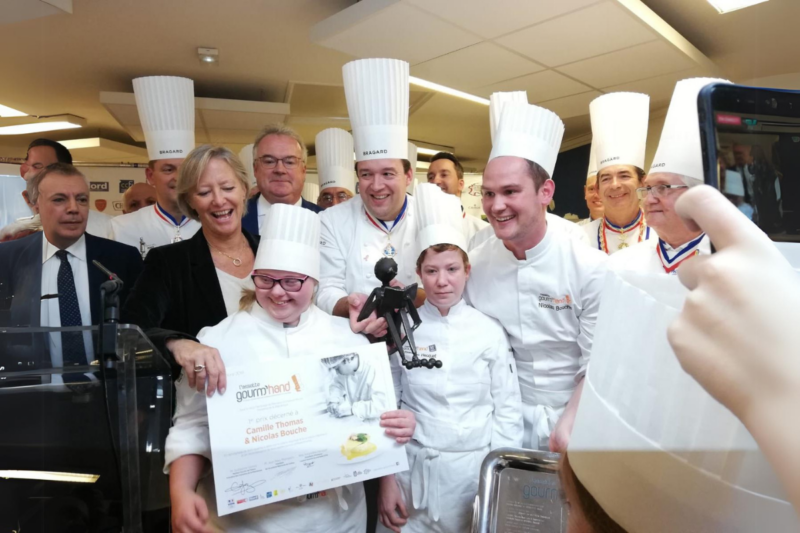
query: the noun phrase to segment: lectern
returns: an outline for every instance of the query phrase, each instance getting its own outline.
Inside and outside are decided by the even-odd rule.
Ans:
[[[96,360],[83,366],[63,366],[59,352],[61,333],[82,334],[91,354],[98,341],[98,327],[42,328],[26,327],[0,328],[0,510],[0,531],[120,531],[137,533],[142,531],[142,515],[169,506],[168,479],[162,472],[164,461],[164,445],[170,424],[173,388],[169,366],[137,326],[106,324],[102,334],[107,360],[104,366]]]

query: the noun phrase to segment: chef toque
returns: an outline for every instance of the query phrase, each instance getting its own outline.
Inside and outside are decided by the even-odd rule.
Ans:
[[[686,184],[690,186],[702,184],[704,180],[704,174],[697,101],[700,90],[707,85],[713,83],[721,83],[730,84],[731,82],[723,79],[709,78],[690,78],[678,82],[675,87],[667,114],[659,143],[649,173],[670,173],[680,175]]]
[[[421,183],[417,185],[415,197],[415,207],[418,219],[418,244],[420,253],[437,244],[452,244],[467,252],[467,242],[463,232],[462,211],[460,200],[454,195],[445,193],[436,185],[429,183]]]
[[[353,133],[356,157],[357,162],[377,159],[408,159],[409,66],[407,62],[394,59],[372,59],[353,60],[343,66],[344,87],[350,121]]]
[[[535,162],[545,170],[551,179],[564,133],[564,124],[556,114],[551,111],[534,105],[513,102],[504,104],[499,126],[493,145],[489,160],[502,156],[516,156]]]
[[[700,533],[705,532],[800,531],[800,523],[778,479],[750,434],[736,417],[714,399],[682,369],[667,339],[667,327],[681,312],[688,292],[676,276],[609,271],[603,290],[592,353],[568,449],[569,461],[577,477],[613,520],[628,531]]]
[[[135,99],[147,147],[149,160],[184,158],[195,148],[195,113],[193,81],[187,78],[167,76],[152,76],[133,79],[133,84]]]
[[[608,166],[619,165],[631,165],[644,170],[646,142],[649,112],[649,96],[640,93],[618,92],[603,95],[593,100],[590,105],[591,124],[593,139],[596,143],[597,167],[598,173]]]
[[[353,136],[348,132],[338,128],[330,128],[322,131],[315,137],[315,148],[320,191],[333,186],[346,189],[355,195],[356,190],[353,151]]]
[[[744,186],[741,173],[726,169],[725,181],[723,193],[727,195],[744,197],[745,195]]]
[[[490,99],[490,126],[492,143],[494,143],[496,136],[496,132],[499,127],[503,106],[507,103],[517,103],[526,104],[528,103],[526,91],[516,91],[512,92],[499,92],[491,94]]]
[[[597,161],[596,144],[593,138],[590,150],[589,165],[587,171],[587,179],[597,174],[598,170],[597,165]]]
[[[254,173],[254,153],[253,155],[254,144],[249,144],[242,148],[239,153],[239,158],[246,170],[248,178],[249,187],[252,188],[257,184]]]
[[[261,228],[261,238],[254,264],[254,270],[263,269],[272,269],[298,273],[319,280],[320,262],[320,220],[318,215],[312,211],[295,205],[273,204],[267,213],[266,218]]]

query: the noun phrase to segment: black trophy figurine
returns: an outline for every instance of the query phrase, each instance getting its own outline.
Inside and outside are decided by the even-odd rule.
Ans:
[[[381,282],[382,286],[374,289],[369,296],[358,317],[358,321],[364,320],[375,310],[378,317],[382,317],[386,320],[388,327],[388,334],[378,340],[387,342],[390,347],[389,354],[399,351],[404,366],[408,369],[423,367],[430,369],[442,367],[442,362],[433,358],[420,359],[417,355],[417,351],[412,332],[421,324],[421,320],[414,305],[417,289],[416,283],[401,289],[388,285],[397,275],[398,266],[392,258],[382,258],[376,263],[374,273]],[[407,341],[413,356],[407,360],[402,346]],[[413,323],[409,323],[409,315]]]

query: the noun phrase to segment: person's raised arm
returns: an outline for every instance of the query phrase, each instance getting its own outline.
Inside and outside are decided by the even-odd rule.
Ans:
[[[766,235],[716,190],[704,185],[689,190],[679,198],[675,208],[687,224],[706,232],[718,252],[709,256],[699,256],[685,263],[678,272],[681,281],[690,291],[681,313],[668,330],[669,340],[684,370],[694,377],[710,394],[733,412],[750,431],[786,488],[796,510],[800,511],[800,428],[796,422],[800,401],[800,331],[796,319],[800,305],[800,278]]]

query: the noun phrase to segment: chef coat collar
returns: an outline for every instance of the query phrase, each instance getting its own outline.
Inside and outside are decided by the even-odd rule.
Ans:
[[[313,304],[304,312],[301,315],[298,325],[294,327],[285,325],[285,324],[276,320],[269,315],[256,301],[253,306],[250,312],[252,316],[260,321],[264,322],[268,325],[275,328],[280,328],[293,329],[297,330],[303,327],[307,324],[315,306]]]
[[[540,242],[532,248],[525,252],[527,262],[538,258],[544,255],[549,250],[552,240],[552,229],[548,223],[547,225],[546,233]]]
[[[467,305],[462,295],[462,298],[454,305],[450,308],[447,316],[445,317],[442,316],[439,310],[435,305],[431,304],[427,298],[422,306],[435,317],[444,319],[449,318],[456,316],[464,311]]]

